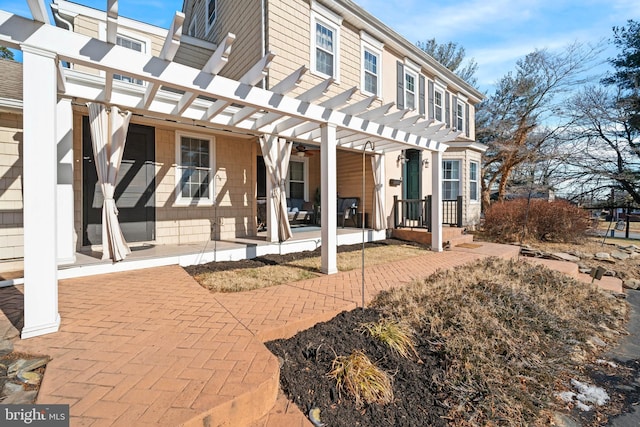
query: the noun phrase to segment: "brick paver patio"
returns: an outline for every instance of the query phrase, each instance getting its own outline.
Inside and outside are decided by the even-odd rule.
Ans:
[[[15,342],[16,350],[51,356],[38,398],[38,403],[64,403],[70,405],[72,426],[218,425],[233,426],[249,425],[262,426],[310,425],[295,407],[282,398],[277,400],[279,375],[278,360],[261,344],[267,340],[292,336],[297,332],[361,304],[361,270],[352,271],[259,290],[234,294],[213,294],[202,288],[179,266],[169,266],[61,281],[59,287],[59,309],[63,323],[58,333]],[[367,302],[378,292],[427,276],[440,268],[453,268],[491,254],[512,257],[517,254],[517,248],[500,245],[483,244],[479,249],[435,253],[367,268],[365,274]],[[19,323],[21,308],[20,287],[0,289],[0,325]]]

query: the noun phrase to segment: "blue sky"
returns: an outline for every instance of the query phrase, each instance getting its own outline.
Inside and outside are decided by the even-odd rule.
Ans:
[[[481,88],[486,89],[514,67],[515,61],[535,49],[559,49],[573,42],[594,43],[611,38],[613,26],[625,25],[628,19],[640,20],[640,0],[460,0],[456,2],[426,2],[422,0],[354,0],[360,5],[412,42],[422,41],[435,37],[438,42],[454,41],[465,48],[468,56],[473,58],[480,64],[477,76]],[[182,0],[120,0],[119,13],[124,16],[165,27],[169,26],[174,12],[182,8]],[[31,16],[25,0],[0,0],[0,9],[26,16]],[[107,0],[77,0],[81,4],[105,10]],[[603,59],[616,55],[614,49],[603,52]]]

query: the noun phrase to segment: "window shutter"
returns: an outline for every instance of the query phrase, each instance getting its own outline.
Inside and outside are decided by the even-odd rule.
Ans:
[[[465,135],[468,137],[470,137],[470,133],[469,122],[470,124],[469,113],[470,109],[468,104],[465,104]]]
[[[444,112],[446,128],[451,126],[451,119],[450,98],[450,93],[446,91],[445,90],[444,101]]]
[[[425,115],[425,77],[421,75],[419,77],[419,105],[418,103],[419,109],[419,114],[423,116]]]
[[[401,110],[404,109],[404,65],[398,61],[397,64],[397,103],[396,101],[397,108]]]
[[[433,81],[428,81],[428,118],[430,119],[434,119],[435,115],[434,114],[434,85]]]
[[[457,128],[457,105],[458,99],[456,96],[452,96],[452,100],[451,104],[452,108],[452,126],[453,128]]]

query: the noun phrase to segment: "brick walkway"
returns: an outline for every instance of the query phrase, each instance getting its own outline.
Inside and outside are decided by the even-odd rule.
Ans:
[[[235,426],[252,424],[258,426],[309,425],[295,407],[281,398],[277,402],[279,374],[278,362],[261,342],[291,335],[320,321],[328,320],[340,312],[361,305],[361,271],[355,271],[320,277],[291,284],[236,294],[213,294],[202,288],[179,266],[157,268],[61,281],[59,287],[59,307],[62,323],[59,333],[15,342],[16,350],[51,355],[38,398],[39,403],[63,403],[71,405],[72,426],[219,425]],[[453,268],[490,254],[511,257],[518,252],[511,247],[485,244],[478,249],[437,253],[366,268],[366,301],[382,290],[397,287],[442,268]],[[21,312],[20,287],[0,289],[0,326],[20,322],[15,314]]]

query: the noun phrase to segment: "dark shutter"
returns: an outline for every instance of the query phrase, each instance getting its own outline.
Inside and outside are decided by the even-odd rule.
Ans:
[[[428,118],[430,119],[434,119],[434,85],[433,81],[428,81]]]
[[[469,113],[470,109],[468,104],[465,104],[465,135],[468,137],[470,137],[470,133],[469,122],[470,124]]]
[[[451,120],[450,99],[450,93],[446,91],[445,90],[444,99],[444,113],[445,119],[444,121],[447,127],[451,127]]]
[[[418,111],[420,115],[424,116],[425,114],[425,77],[421,75],[419,77],[419,101],[418,105],[419,107]]]
[[[453,111],[452,118],[452,127],[457,129],[458,131],[457,126],[457,107],[458,99],[456,96],[452,96],[452,104],[451,102],[452,108],[452,113]]]
[[[397,98],[396,105],[397,103],[397,108],[401,110],[404,109],[404,65],[398,61],[397,64]]]

